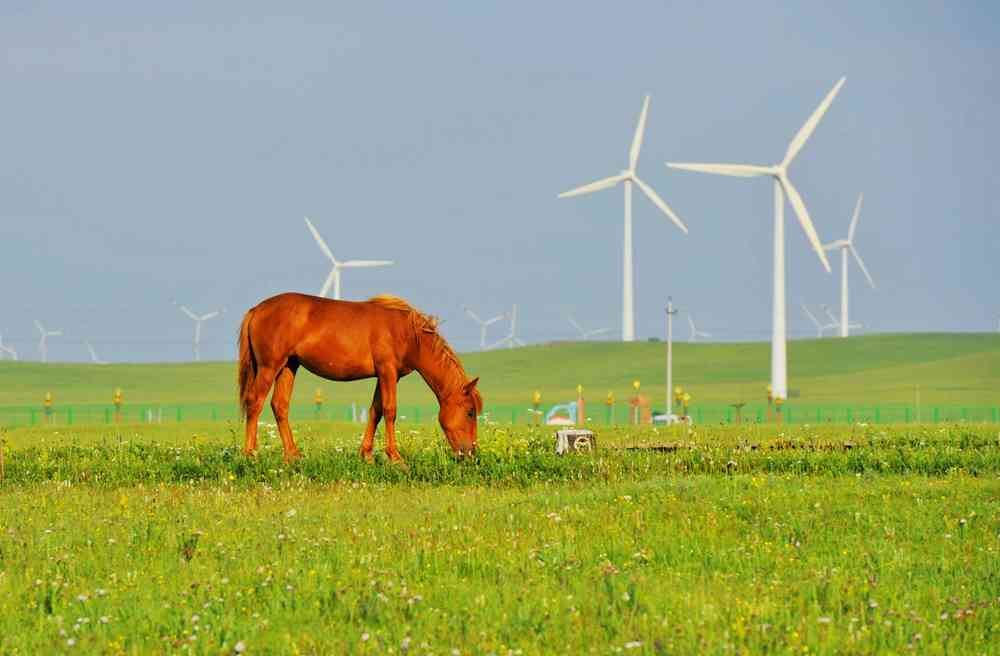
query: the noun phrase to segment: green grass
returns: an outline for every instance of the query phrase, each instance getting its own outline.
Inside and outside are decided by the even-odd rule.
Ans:
[[[918,385],[923,405],[992,406],[1000,404],[1000,334],[910,334],[865,336],[846,339],[802,340],[789,342],[789,385],[799,396],[791,401],[806,404],[913,404]],[[469,375],[482,376],[481,388],[488,404],[528,407],[533,390],[540,389],[545,404],[575,400],[577,384],[582,384],[592,405],[601,402],[610,390],[622,401],[633,394],[632,380],[642,381],[642,392],[657,402],[664,397],[665,345],[653,343],[576,342],[461,355]],[[211,403],[235,406],[235,364],[229,363],[119,365],[99,366],[0,362],[0,405],[40,405],[46,392],[53,392],[57,404],[109,404],[114,387],[123,387],[127,404]],[[715,344],[675,344],[675,381],[689,390],[695,403],[721,405],[741,401],[761,402],[769,375],[769,345],[765,343]],[[328,404],[370,403],[373,381],[331,384],[303,371],[296,382],[295,403],[308,404],[316,388],[322,388]],[[400,403],[406,405],[432,405],[434,399],[418,375],[412,375],[401,382]]]
[[[238,453],[238,427],[215,423],[163,426],[25,428],[8,432],[0,497],[0,653],[233,653],[238,643],[249,653],[622,653],[637,654],[781,652],[792,653],[996,653],[1000,646],[1000,434],[984,425],[775,427],[762,426],[603,430],[597,453],[555,457],[549,430],[485,426],[478,461],[454,462],[436,428],[419,426],[399,438],[410,469],[360,461],[356,424],[302,423],[298,437],[308,457],[290,467],[282,462],[271,425],[264,426],[262,455],[249,462]],[[677,447],[672,451],[630,450],[626,447],[657,444]]]

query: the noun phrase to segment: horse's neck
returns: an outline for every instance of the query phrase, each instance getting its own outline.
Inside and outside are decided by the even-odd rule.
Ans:
[[[425,339],[418,349],[412,366],[418,372],[428,385],[439,401],[461,387],[465,382],[465,375],[460,365],[448,357],[442,357],[435,345],[430,339]]]

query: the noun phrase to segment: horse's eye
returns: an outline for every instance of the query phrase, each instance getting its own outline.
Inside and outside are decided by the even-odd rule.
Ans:
[[[471,409],[470,409],[467,414],[467,417],[471,419],[475,418],[475,411]]]

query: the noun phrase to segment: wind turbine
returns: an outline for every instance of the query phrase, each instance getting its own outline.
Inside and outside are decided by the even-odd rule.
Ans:
[[[515,304],[510,315],[511,323],[510,332],[503,338],[490,346],[489,349],[494,349],[504,345],[508,345],[508,348],[512,349],[516,346],[525,346],[526,344],[517,336],[517,305]]]
[[[328,246],[310,220],[306,217],[305,222],[321,250],[332,263],[333,266],[318,295],[325,298],[332,284],[334,288],[334,300],[341,300],[341,270],[348,268],[363,268],[389,266],[394,264],[394,261],[378,260],[358,260],[338,261],[333,255]]]
[[[105,365],[109,362],[99,359],[95,350],[93,346],[89,341],[85,341],[85,344],[89,353],[92,363],[98,365]]]
[[[620,182],[624,183],[624,233],[623,284],[622,341],[630,342],[635,340],[634,313],[632,222],[632,183],[636,184],[644,194],[686,234],[688,230],[685,224],[661,198],[657,193],[637,176],[635,171],[641,148],[650,99],[647,94],[644,101],[630,150],[628,168],[617,175],[602,179],[559,194],[558,198],[563,198],[586,194],[613,187]]]
[[[18,357],[16,350],[12,347],[6,346],[3,343],[3,339],[1,334],[0,337],[0,359],[3,359],[4,355],[5,354],[11,358],[12,360],[17,361]]]
[[[505,318],[504,314],[498,315],[486,320],[481,319],[477,314],[467,307],[463,307],[464,311],[480,326],[480,351],[485,350],[486,346],[487,327]]]
[[[200,361],[200,343],[202,327],[203,323],[224,313],[225,309],[211,312],[201,315],[197,315],[184,305],[180,305],[174,300],[174,305],[178,307],[182,312],[195,322],[195,326],[193,342],[193,350],[195,361]]]
[[[608,333],[613,330],[609,328],[605,328],[586,330],[571,316],[567,317],[569,322],[579,333],[581,338],[586,341],[591,337]]]
[[[37,318],[34,322],[40,334],[39,349],[42,363],[47,363],[47,338],[61,336],[64,334],[61,330],[57,331],[50,331],[46,330],[42,323]]]
[[[817,338],[823,338],[826,330],[834,328],[839,324],[835,321],[829,324],[822,324],[818,318],[809,310],[807,306],[803,303],[801,306],[804,312],[811,321],[817,327]]]
[[[853,255],[872,288],[875,289],[875,284],[858,252],[854,246],[854,236],[863,200],[863,193],[859,195],[850,225],[847,239],[839,240],[824,245],[824,249],[830,251],[840,248],[842,273],[841,278],[841,304],[840,337],[848,337],[849,333],[848,310],[848,251]]]
[[[831,327],[836,327],[842,325],[842,319],[839,319],[833,315],[831,309],[827,305],[822,306],[824,311],[834,325]],[[850,323],[848,327],[851,329],[860,329],[864,328],[864,324],[860,322],[853,322],[855,323]]]
[[[692,314],[688,313],[687,318],[690,329],[689,343],[695,343],[699,337],[711,338],[711,334],[697,329],[693,320]]]
[[[774,244],[771,373],[772,394],[777,398],[787,398],[787,377],[784,233],[784,199],[787,195],[802,228],[826,271],[831,272],[830,265],[802,198],[788,177],[788,167],[806,143],[847,79],[842,77],[826,96],[791,141],[781,162],[773,166],[717,164],[667,163],[672,168],[739,177],[769,176],[773,178],[774,198]]]

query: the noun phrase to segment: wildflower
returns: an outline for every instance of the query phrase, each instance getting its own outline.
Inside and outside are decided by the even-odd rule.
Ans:
[[[104,615],[106,616],[102,616],[99,618],[99,622],[103,624],[108,624],[110,620],[109,616]]]
[[[361,634],[361,641],[364,642],[368,641],[370,637],[369,633],[365,632]]]
[[[409,648],[411,642],[411,638],[407,635],[401,642],[400,647],[402,652],[407,652]]]
[[[823,624],[828,624],[832,623],[832,618],[831,618],[827,616],[821,616],[817,618],[818,623]]]
[[[66,645],[69,647],[73,647],[76,643],[76,639],[74,638],[68,638],[66,641]]]
[[[85,602],[88,600],[88,596],[85,594],[81,594],[77,596],[77,600],[81,602]]]
[[[297,513],[296,509],[293,508],[289,510],[285,513],[285,517],[290,518],[295,517]]]
[[[624,644],[624,648],[628,650],[636,649],[642,646],[642,641],[631,641]]]
[[[234,646],[234,653],[240,654],[246,651],[246,643],[242,640],[237,642]]]

